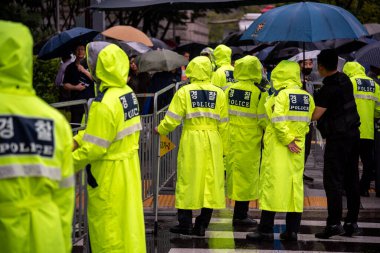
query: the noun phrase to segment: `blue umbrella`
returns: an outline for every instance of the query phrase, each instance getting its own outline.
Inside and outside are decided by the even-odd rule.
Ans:
[[[39,59],[46,60],[59,57],[72,51],[76,45],[80,43],[82,44],[86,44],[92,40],[99,32],[94,30],[80,27],[76,27],[69,30],[64,31],[50,38],[40,50],[38,56]]]
[[[293,4],[285,5],[271,10],[261,15],[247,30],[240,39],[247,40],[249,39],[263,42],[284,41],[293,41],[312,42],[331,39],[344,38],[357,38],[368,35],[367,31],[361,23],[349,12],[339,7],[331,5],[311,2],[301,2]]]

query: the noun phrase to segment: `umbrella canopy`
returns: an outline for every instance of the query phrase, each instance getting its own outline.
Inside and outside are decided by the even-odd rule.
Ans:
[[[291,4],[272,9],[261,15],[258,19],[254,21],[241,38],[243,40],[251,39],[263,42],[284,41],[293,41],[312,42],[331,39],[342,38],[357,38],[368,35],[363,25],[349,12],[339,7],[331,5],[311,2],[298,2],[300,3]]]
[[[364,26],[367,30],[369,35],[372,35],[380,33],[380,24],[376,23],[367,23],[369,24],[364,24]]]
[[[320,50],[312,50],[314,51],[309,51],[305,52],[305,60],[306,59],[311,59],[315,61],[316,62],[318,54],[320,53]],[[291,61],[298,62],[304,59],[303,55],[304,53],[302,52],[301,52],[287,60]],[[344,58],[340,57],[338,57],[338,65],[337,69],[341,71],[346,61]],[[317,73],[316,65],[315,63],[314,65],[314,69]]]
[[[371,65],[375,67],[380,68],[380,42],[376,42],[363,47],[355,53],[355,60],[364,66],[368,72]]]
[[[165,42],[159,39],[155,38],[150,38],[151,42],[153,43],[152,48],[156,50],[157,49],[167,49],[169,50],[170,48]]]
[[[202,50],[208,46],[205,44],[193,42],[188,43],[184,44],[183,44],[179,46],[174,50],[182,55],[184,52],[188,52],[190,53],[190,57],[191,59],[197,56],[199,56]]]
[[[151,51],[152,49],[144,44],[139,42],[126,42],[122,41],[118,43],[118,44],[124,51],[129,57],[138,55]]]
[[[131,26],[117,25],[119,26],[114,26],[102,32],[103,35],[107,37],[123,41],[132,42],[139,42],[144,44],[149,47],[153,46],[152,42],[146,34],[139,30]]]
[[[55,35],[49,39],[41,49],[38,54],[38,58],[44,60],[60,57],[63,55],[71,52],[77,44],[86,44],[92,40],[99,32],[94,30],[80,27],[76,27],[69,30],[64,31],[59,34]]]
[[[137,65],[140,72],[150,72],[157,71],[155,72],[166,71],[170,71],[175,69],[181,66],[184,66],[188,64],[188,60],[183,56],[175,52],[168,50],[157,50],[148,52],[137,57],[136,60]]]

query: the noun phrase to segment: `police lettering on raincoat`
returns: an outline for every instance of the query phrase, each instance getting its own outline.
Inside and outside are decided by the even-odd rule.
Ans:
[[[141,193],[141,178],[138,152],[140,131],[142,127],[140,120],[137,98],[130,87],[126,85],[129,69],[129,61],[127,56],[118,46],[105,42],[92,42],[87,45],[87,58],[90,71],[99,88],[99,94],[92,103],[89,113],[87,126],[83,134],[73,137],[80,146],[73,153],[75,170],[84,168],[87,164],[91,164],[91,173],[94,178],[93,186],[88,186],[88,210],[89,232],[92,252],[96,253],[123,252],[146,252],[144,220]]]
[[[0,66],[0,251],[10,253],[71,253],[72,243],[71,239],[73,211],[75,202],[73,166],[71,155],[72,141],[71,127],[63,116],[36,95],[32,85],[33,63],[32,53],[33,41],[28,28],[21,24],[4,21],[0,21],[0,45],[1,49]]]
[[[234,68],[231,64],[231,58],[232,50],[228,47],[224,45],[220,45],[215,48],[215,49],[213,54],[215,59],[215,63],[217,68],[217,70],[213,73],[211,82],[215,85],[222,88],[224,90],[233,83],[235,82],[234,75]]]
[[[212,66],[210,60],[204,56],[200,56],[193,59],[189,64],[186,70],[186,74],[190,79],[190,84],[182,87],[176,92],[169,107],[168,111],[158,127],[158,132],[162,135],[166,135],[177,127],[183,119],[183,127],[178,154],[177,171],[176,200],[175,207],[179,209],[199,209],[203,208],[220,209],[225,208],[224,179],[224,174],[223,155],[226,151],[227,130],[228,122],[228,114],[225,97],[223,90],[211,84],[210,80],[212,71]]]
[[[241,201],[248,201],[258,199],[259,174],[261,151],[261,141],[263,133],[262,129],[258,125],[258,120],[265,115],[258,115],[258,107],[261,96],[261,91],[255,84],[260,83],[262,76],[262,67],[260,61],[254,56],[247,56],[236,61],[235,66],[235,78],[238,81],[225,90],[226,97],[229,109],[229,152],[226,158],[227,184],[227,194],[230,199]]]
[[[260,209],[275,212],[302,212],[304,200],[303,181],[304,159],[304,146],[306,133],[308,133],[310,120],[315,107],[313,99],[306,91],[302,90],[302,84],[300,78],[300,68],[297,63],[288,61],[281,61],[272,72],[271,80],[274,88],[278,93],[269,97],[265,105],[266,110],[270,124],[267,126],[264,137],[264,148],[260,173],[259,199]],[[289,150],[287,145],[294,141],[301,149],[301,153],[293,153]]]
[[[380,86],[365,74],[365,68],[357,62],[347,62],[344,66],[343,71],[350,79],[354,87],[353,88],[354,93],[355,101],[360,118],[360,138],[374,140],[374,126],[373,122],[375,117],[377,118],[380,117]]]

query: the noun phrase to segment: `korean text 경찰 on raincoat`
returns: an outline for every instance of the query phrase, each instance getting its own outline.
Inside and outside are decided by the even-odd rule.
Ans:
[[[65,118],[57,111],[36,96],[32,84],[32,50],[33,44],[32,37],[27,27],[17,23],[0,21],[0,45],[1,49],[0,66],[0,251],[10,253],[70,253],[72,246],[71,236],[74,205],[74,173],[71,155],[72,141],[71,129]]]
[[[278,91],[277,95],[271,95],[265,104],[266,110],[270,123],[267,127],[264,137],[264,147],[260,175],[259,198],[260,209],[275,212],[302,212],[304,200],[303,183],[304,157],[304,146],[306,133],[308,133],[310,120],[315,107],[313,99],[310,94],[301,89],[302,85],[300,78],[300,68],[297,63],[288,61],[281,61],[272,72],[272,79],[274,88]],[[287,145],[297,138],[296,144],[301,148],[301,153],[294,153],[290,152]]]
[[[380,118],[380,86],[365,74],[365,68],[357,62],[347,62],[344,66],[343,71],[350,79],[354,87],[353,88],[355,100],[360,118],[360,138],[374,140],[374,118]]]
[[[74,137],[80,147],[73,152],[75,170],[84,168],[87,164],[91,164],[91,172],[98,186],[94,188],[88,185],[88,210],[89,232],[92,252],[96,253],[123,252],[146,252],[144,220],[142,203],[140,166],[138,153],[141,124],[137,99],[130,87],[126,85],[129,69],[129,61],[127,56],[118,46],[105,42],[93,42],[87,45],[87,57],[90,70],[99,87],[99,94],[92,103],[89,113],[88,123],[83,135],[78,135]]]
[[[231,64],[231,58],[232,50],[228,47],[224,45],[220,45],[215,48],[214,53],[215,62],[217,69],[213,74],[212,77],[211,82],[215,85],[222,88],[224,90],[230,85],[235,82],[234,76],[233,71],[234,73],[234,68]]]
[[[203,208],[220,209],[225,208],[223,153],[227,152],[226,147],[228,120],[228,114],[224,92],[218,87],[212,85],[210,81],[212,70],[212,66],[210,60],[204,56],[200,56],[193,59],[189,64],[186,70],[186,74],[190,79],[190,84],[182,87],[176,92],[173,98],[165,117],[160,123],[158,127],[158,132],[162,135],[166,135],[177,127],[183,119],[183,129],[181,137],[177,163],[176,208],[181,209],[191,209],[191,210]]]
[[[236,61],[234,74],[237,82],[228,87],[225,91],[229,112],[229,139],[228,144],[229,148],[229,152],[226,158],[227,184],[227,194],[230,199],[241,201],[248,201],[258,199],[259,174],[261,151],[261,142],[263,131],[258,125],[258,120],[266,115],[258,113],[258,107],[261,96],[261,92],[255,84],[261,83],[262,75],[262,67],[260,62],[256,56],[246,56]]]

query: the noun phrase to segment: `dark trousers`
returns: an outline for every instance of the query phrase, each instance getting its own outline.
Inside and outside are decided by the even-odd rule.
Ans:
[[[82,121],[83,116],[85,111],[83,105],[79,105],[81,106],[71,106],[70,110],[71,112],[71,118],[70,123],[76,123],[72,125],[72,128],[79,127]]]
[[[309,128],[309,132],[306,134],[305,139],[305,149],[304,162],[306,165],[307,160],[311,150],[311,146],[313,130],[313,128],[310,124]]]
[[[327,225],[335,225],[340,223],[342,216],[342,193],[344,189],[346,193],[348,211],[345,221],[348,222],[357,222],[360,205],[359,178],[358,164],[359,156],[359,148],[360,138],[358,133],[357,135],[347,136],[346,138],[336,139],[327,138],[324,159],[323,181],[327,199],[328,211]]]
[[[371,181],[374,177],[375,166],[374,149],[374,141],[369,139],[360,139],[360,151],[359,155],[363,165],[363,172],[360,181],[360,190],[361,192],[366,191],[370,188],[370,183]]]
[[[233,219],[243,219],[247,218],[248,215],[247,215],[249,207],[249,201],[235,201],[234,211],[233,215]]]
[[[180,209],[178,209],[178,221],[180,226],[184,227],[188,227],[192,226],[192,210]],[[196,225],[202,224],[207,228],[210,222],[212,216],[213,210],[214,209],[206,208],[202,208],[201,211],[200,215],[196,217],[195,224]]]
[[[273,233],[274,221],[276,212],[262,210],[259,228],[259,231],[263,233]],[[302,213],[294,212],[287,212],[286,215],[286,231],[290,233],[293,232],[298,233],[301,221]]]

